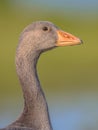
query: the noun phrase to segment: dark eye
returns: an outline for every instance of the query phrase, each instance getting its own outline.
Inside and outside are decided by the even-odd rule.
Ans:
[[[41,29],[43,29],[43,31],[48,31],[49,29],[49,28],[45,26]]]

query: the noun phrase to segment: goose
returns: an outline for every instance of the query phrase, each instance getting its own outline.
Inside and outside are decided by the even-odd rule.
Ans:
[[[40,55],[44,52],[60,46],[67,46],[78,45],[82,43],[82,41],[77,37],[69,33],[62,30],[52,23],[47,21],[36,21],[26,27],[23,31],[20,36],[19,43],[16,52],[16,57],[15,59],[17,75],[18,75],[20,83],[22,88],[24,100],[24,108],[22,113],[16,121],[4,128],[0,129],[1,130],[53,130],[50,119],[49,114],[48,107],[44,93],[41,87],[41,86],[37,73],[37,63]]]

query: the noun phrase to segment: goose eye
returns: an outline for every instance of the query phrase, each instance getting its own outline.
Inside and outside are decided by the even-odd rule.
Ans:
[[[49,28],[45,26],[46,27],[41,28],[44,30],[42,31],[48,31],[49,29]]]

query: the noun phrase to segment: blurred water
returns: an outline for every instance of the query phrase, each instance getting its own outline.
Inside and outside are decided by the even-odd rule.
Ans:
[[[76,95],[69,94],[69,97],[68,95],[63,97],[60,94],[58,99],[58,97],[54,97],[54,100],[53,98],[52,103],[50,99],[48,100],[50,100],[49,103],[51,119],[54,130],[60,130],[62,127],[62,129],[73,130],[97,130],[98,128],[98,102],[95,101],[98,101],[98,95],[94,93],[81,93],[80,95],[76,94]],[[15,114],[16,110],[15,109],[16,106],[12,108],[11,109],[9,105],[6,101],[6,112],[5,110],[0,112],[0,128],[5,126],[12,122],[12,121],[16,119],[17,116],[15,115],[19,115],[19,113]],[[15,104],[15,102],[17,103],[14,99],[13,100],[12,104]],[[16,108],[20,109],[22,108],[18,107]],[[65,100],[63,99],[66,98]],[[10,100],[11,102],[11,99]],[[20,105],[20,102],[19,103]]]
[[[24,5],[25,5],[30,7],[34,5],[35,4],[36,5],[37,4],[41,6],[47,5],[45,6],[50,7],[55,7],[56,8],[57,7],[62,8],[60,7],[64,8],[65,6],[65,8],[69,7],[70,9],[70,7],[75,8],[79,10],[80,10],[81,7],[81,9],[86,8],[90,9],[90,7],[95,8],[98,6],[98,1],[96,0],[92,0],[94,1],[90,0],[89,2],[84,0],[80,1],[82,0],[62,0],[58,1],[60,0],[53,0],[55,1],[51,0],[47,1],[49,0],[45,1],[47,0],[33,0],[35,1],[30,0],[26,1],[27,0],[23,0],[19,1],[21,0],[14,1],[16,0],[12,1],[14,0],[10,0],[11,4],[12,4],[12,3],[16,5],[21,5],[19,4]]]

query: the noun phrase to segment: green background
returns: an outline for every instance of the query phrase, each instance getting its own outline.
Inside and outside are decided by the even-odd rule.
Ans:
[[[18,80],[15,68],[15,53],[18,42],[19,36],[23,28],[34,21],[40,20],[44,20],[51,21],[65,31],[69,32],[79,37],[83,40],[84,44],[79,46],[65,47],[60,47],[45,53],[40,57],[38,64],[38,71],[40,80],[46,95],[49,107],[53,128],[57,130],[63,129],[74,130],[86,130],[90,129],[97,130],[98,128],[98,1],[96,0],[91,1],[77,0],[59,0],[52,0],[48,1],[43,0],[35,1],[31,0],[25,1],[27,0],[1,0],[0,3],[0,127],[3,127],[7,125],[17,118],[21,112],[23,108],[23,100],[21,88]]]

